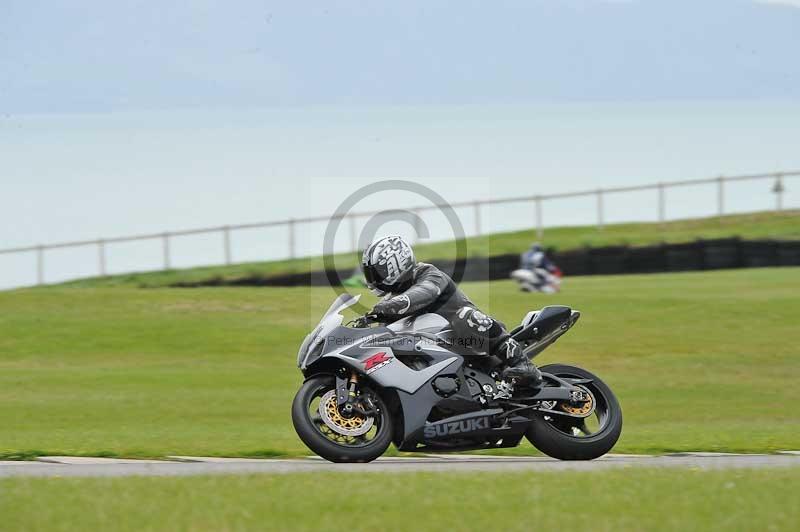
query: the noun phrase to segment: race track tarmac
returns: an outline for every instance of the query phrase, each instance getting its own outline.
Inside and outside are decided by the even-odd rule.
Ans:
[[[745,455],[702,453],[686,453],[663,456],[611,455],[589,462],[564,462],[542,457],[500,457],[453,455],[432,457],[428,455],[409,458],[383,458],[369,464],[332,464],[317,458],[276,460],[187,457],[172,457],[171,461],[145,461],[92,458],[44,457],[34,462],[0,462],[0,477],[108,477],[131,476],[176,476],[238,474],[283,474],[311,472],[370,473],[442,472],[475,472],[562,471],[566,470],[591,471],[629,467],[650,467],[720,469],[784,467],[800,467],[800,453],[796,452],[768,455]]]

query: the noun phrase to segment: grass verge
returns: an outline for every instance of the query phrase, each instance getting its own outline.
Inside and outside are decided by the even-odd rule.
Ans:
[[[308,454],[292,429],[289,413],[292,397],[303,378],[295,366],[296,348],[335,295],[330,289],[280,288],[135,289],[131,288],[51,288],[0,293],[0,456],[8,458],[53,454],[134,457],[155,457],[171,455],[274,456]],[[530,309],[560,302],[582,310],[584,315],[578,326],[536,361],[574,363],[598,374],[615,390],[622,404],[626,424],[615,452],[652,453],[692,450],[758,452],[800,448],[800,415],[794,407],[800,375],[800,308],[798,267],[731,271],[568,279],[559,296],[520,294],[511,282],[469,283],[463,288],[481,308],[512,325]],[[526,445],[506,452],[528,454],[534,450]]]
[[[726,237],[800,239],[800,210],[779,212],[765,212],[717,217],[671,221],[664,224],[650,223],[630,223],[606,225],[601,232],[592,226],[560,227],[548,228],[543,242],[546,246],[561,250],[622,244],[643,245],[664,242],[686,242],[701,238],[709,239]],[[235,279],[267,277],[282,274],[321,270],[325,267],[321,257],[291,260],[250,263],[227,266],[216,266],[154,272],[126,274],[67,282],[66,286],[81,287],[118,286],[161,287],[184,283],[194,283],[212,280],[230,281]],[[537,237],[534,229],[466,238],[467,257],[484,257],[502,254],[517,254],[527,249]],[[455,246],[452,241],[415,245],[416,256],[424,261],[455,256]],[[334,262],[339,269],[356,267],[356,255],[351,253],[335,256]]]
[[[559,530],[568,522],[570,528],[598,531],[657,530],[795,530],[800,518],[800,468],[716,471],[648,469],[550,473],[388,474],[312,474],[175,478],[143,477],[107,479],[0,479],[0,529],[13,530],[353,530]]]

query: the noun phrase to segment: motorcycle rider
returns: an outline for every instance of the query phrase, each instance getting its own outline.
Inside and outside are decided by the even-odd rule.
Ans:
[[[558,291],[562,274],[560,269],[548,258],[540,244],[537,242],[531,245],[530,249],[521,255],[520,260],[520,269],[516,270],[511,273],[511,278],[516,280],[520,283],[520,287],[522,291],[530,292],[535,291],[551,293]]]
[[[425,312],[438,314],[449,321],[456,336],[486,349],[473,349],[476,355],[496,355],[503,360],[505,366],[502,373],[504,379],[514,379],[518,383],[534,386],[540,385],[542,380],[541,373],[522,351],[520,344],[510,336],[503,324],[479,311],[449,276],[431,264],[416,261],[412,248],[399,236],[393,235],[376,240],[364,251],[361,266],[370,291],[384,298],[375,305],[371,313],[384,321],[395,321],[404,317]]]

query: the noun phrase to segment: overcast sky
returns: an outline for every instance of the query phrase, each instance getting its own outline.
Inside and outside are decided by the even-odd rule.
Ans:
[[[227,1],[147,2],[125,0],[4,0],[0,11],[0,109],[3,113],[96,111],[188,107],[262,107],[266,106],[496,103],[559,101],[713,99],[797,99],[800,83],[800,0],[531,0],[457,1],[425,0]]]
[[[800,169],[800,0],[485,0],[329,0],[156,2],[136,0],[0,0],[0,248],[326,214],[356,188],[383,178],[409,178],[429,186],[450,201],[538,194],[667,180]],[[281,258],[286,252],[286,231],[235,235],[234,260]],[[48,252],[47,280],[95,274],[97,265],[94,248]],[[110,271],[159,268],[159,242],[148,242],[137,248],[121,245],[107,251]],[[670,193],[669,217],[708,215],[716,204],[713,187]],[[219,237],[174,243],[174,265],[185,266],[219,261]],[[766,209],[775,204],[768,182],[730,187],[727,207],[732,210]],[[608,199],[608,220],[653,219],[655,195]],[[591,223],[595,217],[592,200],[547,204],[545,224]],[[529,228],[533,218],[529,205],[484,211],[485,230]],[[0,287],[32,283],[33,255],[0,255]],[[394,194],[359,208],[418,206],[421,199]],[[319,255],[321,228],[305,228],[300,252]],[[786,205],[800,206],[800,190],[790,182]]]

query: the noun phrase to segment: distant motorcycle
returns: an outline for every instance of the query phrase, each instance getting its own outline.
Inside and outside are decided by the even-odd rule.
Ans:
[[[360,296],[342,294],[335,300],[315,329],[305,338],[298,352],[297,364],[306,378],[293,400],[292,419],[297,434],[310,450],[331,462],[369,462],[381,456],[392,442],[401,451],[426,453],[516,447],[525,436],[540,451],[560,460],[590,460],[604,455],[615,445],[622,431],[622,414],[618,401],[609,387],[593,374],[578,367],[556,364],[541,367],[544,383],[540,388],[528,388],[502,380],[497,357],[472,355],[461,339],[453,337],[448,322],[436,313],[411,316],[390,324],[377,323],[375,316],[361,317],[344,326],[342,312],[357,302]],[[556,341],[578,321],[581,313],[562,306],[552,306],[529,313],[512,332],[530,357],[534,357]]]
[[[560,291],[562,282],[563,274],[557,267],[552,273],[544,268],[534,268],[533,270],[525,269],[519,269],[515,270],[511,273],[510,277],[518,282],[521,290],[528,292],[555,293]]]

